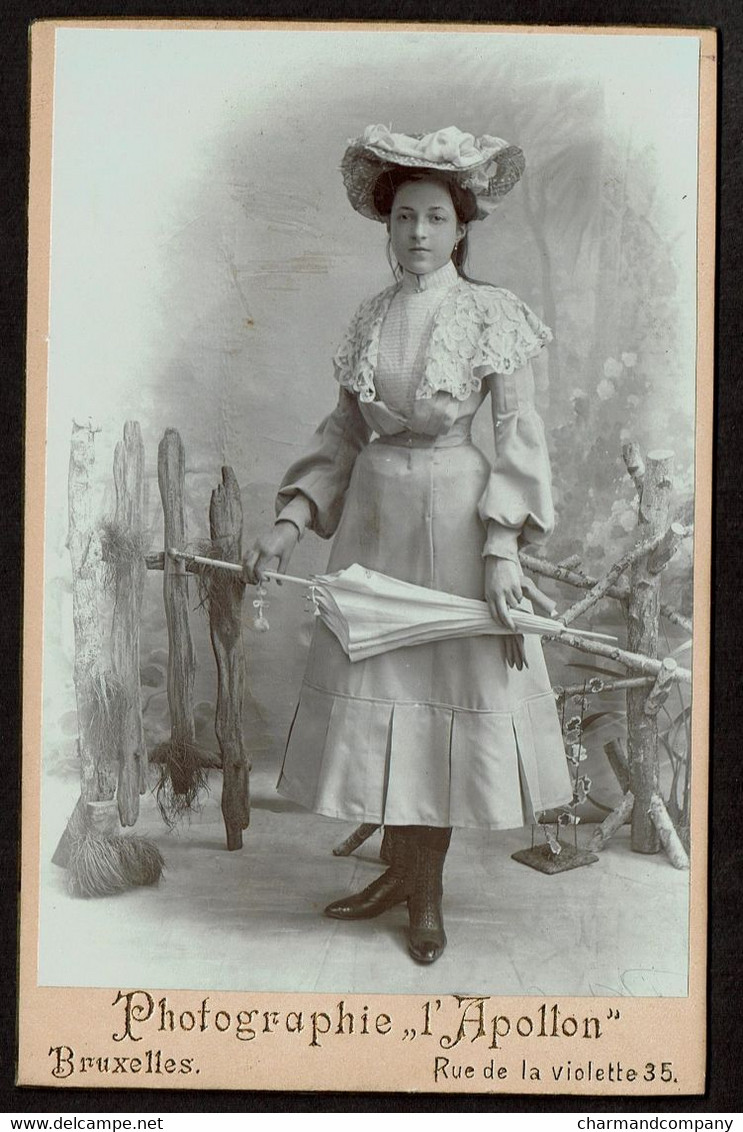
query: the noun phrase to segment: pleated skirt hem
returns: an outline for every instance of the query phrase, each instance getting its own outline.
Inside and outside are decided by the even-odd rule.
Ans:
[[[551,691],[525,698],[515,711],[474,711],[452,705],[378,700],[339,695],[305,682],[292,725],[277,789],[283,796],[323,816],[349,821],[391,825],[415,824],[444,827],[502,829],[523,827],[542,811],[565,805],[573,796],[559,723]]]

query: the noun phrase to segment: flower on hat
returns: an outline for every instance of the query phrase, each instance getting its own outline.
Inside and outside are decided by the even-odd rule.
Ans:
[[[373,200],[374,186],[381,173],[392,168],[431,169],[447,173],[475,196],[478,218],[485,218],[496,206],[499,201],[520,179],[525,164],[522,150],[498,137],[490,135],[475,136],[451,126],[426,134],[410,135],[394,132],[385,125],[375,124],[367,127],[359,138],[350,141],[341,163],[341,170],[348,197],[354,209],[370,219],[383,220],[376,211]]]
[[[483,152],[472,134],[463,132],[452,126],[421,136],[411,136],[393,132],[383,125],[373,125],[366,128],[361,139],[366,146],[390,155],[390,159],[396,163],[403,157],[414,159],[418,164],[435,166],[449,165],[459,169],[466,169],[483,162]],[[487,139],[500,147],[508,144],[498,139]]]

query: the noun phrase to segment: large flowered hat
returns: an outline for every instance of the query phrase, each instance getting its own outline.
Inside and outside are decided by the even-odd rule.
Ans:
[[[461,187],[472,191],[477,204],[477,219],[484,219],[494,210],[501,198],[513,188],[523,173],[525,162],[521,149],[497,137],[484,135],[477,138],[452,126],[424,135],[407,135],[393,132],[383,125],[369,125],[360,138],[350,141],[341,163],[341,170],[348,197],[354,209],[364,216],[379,221],[385,221],[374,206],[374,186],[381,173],[401,166],[444,173],[454,178]]]

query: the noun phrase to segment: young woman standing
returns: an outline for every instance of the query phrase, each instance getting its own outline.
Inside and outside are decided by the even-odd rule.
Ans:
[[[340,399],[303,456],[289,468],[278,493],[276,526],[256,542],[245,562],[245,579],[255,583],[273,561],[282,572],[305,529],[334,540],[328,570],[359,564],[404,581],[488,602],[492,614],[511,634],[422,643],[351,664],[332,633],[318,619],[279,782],[280,793],[319,813],[348,821],[377,823],[393,829],[394,859],[386,872],[362,892],[332,902],[325,914],[338,919],[369,919],[406,900],[409,908],[409,950],[414,959],[430,964],[447,944],[441,908],[443,867],[453,827],[518,828],[540,811],[564,804],[572,795],[559,723],[539,639],[516,636],[510,610],[523,602],[518,547],[546,540],[553,526],[549,465],[542,424],[533,407],[530,362],[552,337],[538,317],[510,291],[466,278],[464,267],[470,224],[486,217],[518,180],[525,164],[520,150],[493,136],[474,137],[453,127],[423,136],[407,136],[373,125],[347,148],[341,167],[349,200],[358,213],[386,225],[396,283],[360,305],[334,361]],[[496,454],[493,467],[471,441],[472,419],[490,393]]]

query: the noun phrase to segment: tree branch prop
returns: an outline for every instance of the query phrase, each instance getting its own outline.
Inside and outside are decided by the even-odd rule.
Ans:
[[[569,624],[584,613],[600,600],[617,581],[622,574],[636,562],[656,549],[661,541],[661,536],[656,536],[634,547],[623,555],[607,572],[604,576],[595,583],[586,597],[572,606],[559,617],[564,624]]]
[[[542,641],[546,643],[554,643],[568,645],[581,651],[615,661],[624,665],[629,669],[638,671],[650,676],[656,677],[661,667],[661,661],[652,658],[643,654],[636,653],[614,646],[606,645],[599,642],[585,639],[567,632],[558,636],[546,635],[542,636]],[[674,679],[682,683],[691,684],[691,671],[678,665]]]
[[[591,678],[590,680],[567,686],[553,685],[553,693],[560,698],[568,696],[600,694],[622,690],[632,687],[651,687],[654,683],[654,678],[650,676],[638,676],[606,681],[599,677]]]
[[[677,522],[673,522],[669,526],[656,550],[649,556],[647,566],[650,574],[655,575],[662,571],[675,554],[683,539],[693,532],[693,528],[688,528]]]
[[[643,689],[630,689],[627,693],[627,740],[631,790],[637,802],[633,809],[631,843],[634,852],[657,853],[659,846],[657,827],[651,818],[649,809],[651,797],[659,792],[658,726],[652,700],[649,715],[645,709],[647,698]],[[650,573],[647,555],[633,562],[630,577],[631,591],[627,610],[628,648],[634,652],[653,658],[657,657],[661,577]],[[638,534],[644,539],[658,538],[660,543],[665,539],[671,496],[674,457],[672,451],[648,452],[642,491],[638,507]],[[669,672],[661,662],[657,672],[664,672],[664,681]]]
[[[623,446],[622,453],[626,468],[634,483],[639,497],[641,496],[643,489],[645,468],[639,445],[631,441]]]
[[[661,667],[653,686],[645,701],[643,710],[646,716],[655,717],[667,699],[675,680],[675,675],[678,668],[677,662],[672,657],[665,657],[661,662]]]
[[[693,621],[679,612],[673,607],[661,601],[660,612],[668,621],[681,627],[691,635],[693,631]]]
[[[595,831],[589,843],[589,851],[602,851],[610,839],[629,818],[633,810],[634,798],[632,794],[628,792],[624,796],[618,807],[613,810]]]
[[[348,856],[361,846],[365,841],[369,839],[376,830],[380,828],[377,824],[371,823],[363,823],[347,838],[331,850],[334,856]]]
[[[627,794],[629,790],[629,768],[624,743],[619,737],[604,744],[604,750],[608,760],[623,793]]]
[[[531,572],[558,582],[574,586],[576,588],[589,589],[596,585],[597,579],[589,575],[577,572],[567,567],[565,563],[555,564],[522,551],[519,556],[522,566]],[[666,619],[684,629],[691,634],[692,630],[692,621],[677,611],[669,604],[661,603],[660,612]],[[626,602],[629,595],[629,585],[621,578],[619,583],[611,587],[603,596]]]
[[[581,557],[577,553],[559,562],[557,567],[570,569],[579,567],[581,562]]]
[[[689,869],[689,858],[669,816],[662,798],[659,794],[652,794],[650,801],[650,816],[659,836],[662,845],[672,865],[678,869]]]
[[[555,564],[545,559],[539,558],[522,551],[518,556],[523,567],[531,572],[555,581],[571,585],[577,588],[589,589],[597,584],[597,579],[588,575],[576,572],[572,569],[561,564]],[[621,601],[626,600],[628,592],[628,587],[614,585],[603,596],[615,598]]]

